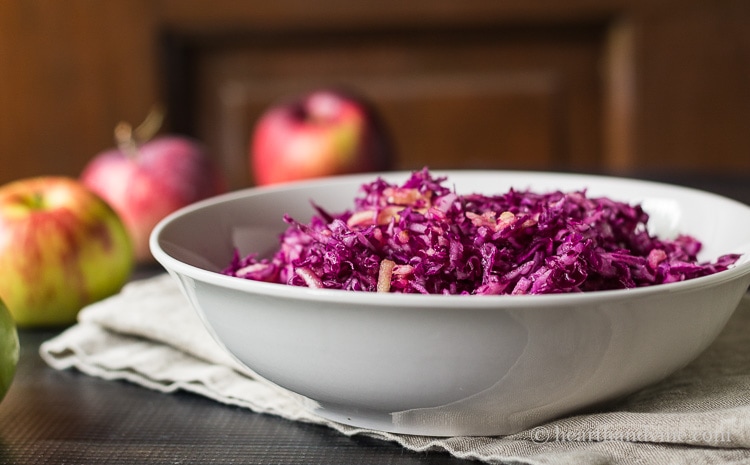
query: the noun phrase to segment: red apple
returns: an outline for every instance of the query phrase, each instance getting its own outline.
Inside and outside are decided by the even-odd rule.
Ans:
[[[77,180],[64,177],[39,177],[15,181],[0,187],[0,298],[6,303],[18,327],[67,325],[73,323],[78,312],[83,306],[118,292],[130,276],[134,262],[132,245],[124,225],[114,210],[103,200]]]
[[[390,169],[393,155],[389,137],[374,110],[363,98],[338,90],[316,90],[294,99],[271,106],[258,120],[252,136],[250,150],[250,164],[256,184],[263,185],[309,178],[358,172],[381,171]]]
[[[194,139],[175,135],[166,135],[143,142],[136,139],[127,125],[120,125],[117,130],[118,148],[105,151],[94,157],[83,170],[80,178],[84,184],[107,201],[118,213],[125,223],[134,244],[136,260],[140,263],[154,262],[148,244],[149,235],[156,224],[167,215],[184,206],[222,192],[223,182],[201,144]]]

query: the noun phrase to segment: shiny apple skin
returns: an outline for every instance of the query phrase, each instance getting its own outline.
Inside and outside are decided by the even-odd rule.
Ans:
[[[252,170],[251,174],[258,186],[318,177],[360,172],[383,171],[390,169],[394,156],[393,146],[384,125],[372,106],[362,98],[342,91],[320,90],[272,106],[260,117],[253,131],[249,156]]]
[[[119,149],[112,149],[95,156],[84,169],[80,178],[83,183],[107,201],[118,213],[126,225],[133,241],[136,259],[140,264],[154,261],[148,247],[148,238],[155,225],[166,216],[180,208],[224,191],[224,184],[202,145],[195,140],[180,136],[164,136],[152,140],[138,147],[136,153],[128,153]]]
[[[18,327],[60,326],[74,323],[79,310],[84,306],[118,292],[130,276],[134,263],[132,245],[124,225],[114,210],[103,200],[75,179],[64,177],[38,177],[14,181],[0,188],[0,297],[4,300]]]

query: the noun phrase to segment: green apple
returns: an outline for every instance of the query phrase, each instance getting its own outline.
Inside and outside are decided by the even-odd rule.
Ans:
[[[65,177],[48,176],[18,180],[0,187],[0,296],[6,303],[18,327],[64,326],[74,322],[78,312],[83,306],[118,292],[130,276],[135,262],[132,243],[121,219],[107,203],[77,180]]]
[[[19,344],[15,324],[13,319],[1,299],[0,301],[0,399],[1,401],[10,386],[14,376],[19,355]]]

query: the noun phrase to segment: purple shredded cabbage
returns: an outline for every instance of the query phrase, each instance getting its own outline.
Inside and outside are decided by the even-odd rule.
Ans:
[[[501,195],[459,195],[443,185],[447,178],[434,178],[426,168],[416,172],[401,186],[390,184],[380,178],[363,186],[352,210],[334,214],[315,205],[317,214],[305,225],[286,215],[283,220],[290,225],[280,238],[280,249],[270,258],[260,258],[253,254],[242,258],[237,251],[225,274],[247,279],[298,286],[359,291],[436,294],[546,294],[632,288],[691,279],[725,270],[740,257],[736,254],[723,255],[712,263],[698,263],[696,257],[702,244],[693,237],[681,235],[673,240],[663,240],[648,234],[646,226],[648,216],[639,205],[630,205],[605,198],[589,198],[584,191],[539,193],[511,190]]]

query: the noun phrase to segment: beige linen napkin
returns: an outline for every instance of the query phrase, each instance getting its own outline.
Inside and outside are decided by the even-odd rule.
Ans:
[[[224,353],[208,334],[171,277],[165,274],[127,285],[120,294],[87,307],[80,314],[78,323],[42,345],[40,351],[42,358],[54,369],[75,369],[100,378],[125,380],[163,392],[182,390],[203,395],[222,403],[241,406],[256,412],[272,414],[291,420],[326,425],[346,435],[360,434],[395,442],[412,451],[443,450],[455,456],[493,463],[536,464],[603,464],[682,463],[701,464],[750,462],[750,297],[746,296],[718,340],[695,361],[663,382],[645,389],[603,410],[563,418],[511,436],[434,438],[384,433],[337,424],[316,416],[303,409],[294,397],[268,383],[255,379]]]

